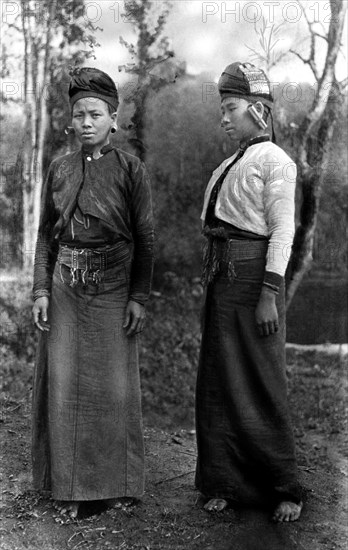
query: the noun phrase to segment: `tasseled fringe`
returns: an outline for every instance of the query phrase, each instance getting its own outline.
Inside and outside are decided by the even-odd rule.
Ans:
[[[215,239],[211,237],[208,237],[203,249],[203,264],[202,275],[201,280],[203,287],[207,287],[209,283],[211,283],[213,279],[220,269],[220,261],[217,255],[217,244]]]
[[[229,240],[223,241],[216,239],[213,235],[206,234],[207,239],[203,249],[203,267],[201,280],[203,287],[207,287],[213,280],[216,274],[220,271],[222,261],[228,265],[227,272],[229,281],[232,282],[236,276],[231,251],[231,244]]]
[[[225,260],[228,264],[228,278],[231,283],[236,276],[236,273],[234,268],[234,264],[232,255],[231,246],[231,242],[229,239],[226,243],[226,249],[225,247],[226,252],[225,256]]]
[[[78,269],[73,267],[72,266],[70,270],[71,276],[71,281],[69,286],[71,287],[75,287],[77,285],[78,281]]]
[[[79,275],[81,276],[81,280],[84,285],[88,287],[88,278],[90,274],[92,277],[92,282],[98,287],[101,282],[103,277],[100,269],[93,271],[87,268],[84,270],[82,269],[72,268],[70,269],[71,277],[71,281],[69,285],[71,287],[75,287],[79,280]],[[64,284],[64,281],[60,266],[61,279]]]

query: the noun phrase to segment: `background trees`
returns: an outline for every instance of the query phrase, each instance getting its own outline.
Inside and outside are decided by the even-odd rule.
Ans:
[[[318,221],[320,198],[325,180],[329,178],[328,186],[332,181],[335,170],[334,164],[330,162],[331,146],[336,123],[341,114],[344,100],[344,91],[348,82],[338,82],[335,73],[336,64],[341,44],[347,4],[344,0],[330,0],[331,16],[327,35],[320,35],[315,29],[313,24],[307,19],[310,36],[309,56],[305,58],[299,52],[294,52],[311,68],[317,84],[313,101],[299,127],[298,132],[300,137],[296,156],[299,170],[299,180],[302,191],[302,202],[300,211],[299,224],[295,235],[287,294],[287,303],[290,303],[304,275],[308,270],[312,262],[315,234]],[[316,45],[318,40],[326,42],[326,56],[322,72],[318,69],[316,57],[317,51]]]
[[[159,282],[166,269],[194,277],[199,276],[201,256],[200,215],[203,193],[212,170],[228,155],[232,154],[234,144],[227,141],[219,125],[219,101],[215,83],[215,94],[204,96],[205,86],[214,86],[214,75],[204,74],[197,76],[186,74],[184,62],[180,64],[173,54],[166,28],[171,6],[170,2],[155,3],[148,0],[128,0],[125,4],[126,18],[135,30],[135,41],[122,41],[129,53],[129,63],[119,68],[127,73],[130,81],[121,89],[120,130],[113,139],[117,145],[145,158],[152,177],[157,228],[157,260],[156,275]],[[2,265],[7,266],[20,258],[19,250],[25,252],[33,250],[42,176],[53,157],[67,151],[72,144],[63,131],[69,123],[69,110],[67,98],[68,66],[80,61],[93,50],[95,29],[84,16],[83,0],[51,2],[40,2],[40,11],[34,11],[32,0],[21,0],[22,12],[7,26],[18,51],[18,70],[9,55],[9,48],[3,50],[3,78],[11,82],[24,82],[23,93],[2,95],[2,123],[6,136],[1,146],[2,192],[0,196],[2,249]],[[345,121],[348,103],[341,101],[342,88],[334,79],[334,64],[337,57],[345,3],[335,1],[327,37],[317,35],[319,30],[308,22],[307,40],[297,52],[320,78],[315,88],[304,82],[297,83],[302,96],[293,102],[288,96],[290,81],[283,82],[276,90],[276,128],[279,142],[299,163],[298,221],[290,289],[293,295],[313,256],[313,272],[319,269],[331,273],[346,272],[345,222],[347,213],[345,186],[347,164],[345,150],[347,131],[345,125],[332,125],[338,112]],[[279,41],[270,53],[265,52],[262,60],[270,71],[279,60],[285,62],[289,52],[278,51]],[[319,53],[325,49],[326,69],[312,56],[318,53],[317,44],[321,45]],[[276,40],[282,36],[283,28],[276,23],[272,31]],[[30,264],[33,254],[23,254],[26,265]],[[259,32],[259,39],[268,32],[264,25]],[[305,50],[309,39],[309,55]]]
[[[136,81],[134,81],[125,100],[128,104],[133,102],[134,110],[126,129],[132,134],[128,140],[139,157],[144,161],[146,155],[145,132],[146,103],[152,90],[157,92],[170,81],[175,82],[178,71],[175,63],[168,63],[168,60],[174,56],[174,52],[170,48],[169,39],[162,33],[172,4],[166,0],[160,3],[149,0],[125,0],[125,14],[126,20],[131,22],[136,34],[136,44],[129,43],[120,36],[120,42],[127,48],[132,61],[128,64],[118,68],[136,76]]]
[[[18,56],[19,63],[15,72],[8,71],[20,93],[17,102],[22,109],[22,138],[18,146],[18,153],[14,168],[12,164],[4,168],[11,183],[21,186],[22,235],[21,244],[21,262],[24,269],[32,266],[37,230],[39,219],[40,199],[43,176],[44,156],[44,146],[46,137],[48,106],[53,95],[56,101],[59,89],[56,85],[62,72],[62,67],[77,60],[81,61],[91,52],[96,42],[93,35],[94,27],[84,16],[84,0],[45,0],[38,2],[31,0],[22,0],[16,5],[20,8],[13,21],[7,23],[7,31],[12,34],[12,39],[22,50]],[[80,48],[87,43],[88,51]],[[8,60],[2,56],[5,64]]]
[[[146,119],[146,139],[148,146],[147,164],[151,172],[154,189],[154,199],[157,228],[157,275],[160,276],[166,269],[190,276],[200,276],[202,238],[200,216],[205,188],[213,170],[225,158],[226,148],[226,139],[220,127],[219,103],[216,99],[203,101],[202,92],[205,83],[213,80],[210,74],[193,77],[185,74],[175,84],[167,86],[149,100]]]
[[[309,66],[315,79],[315,86],[311,89],[307,84],[295,82],[303,104],[297,110],[297,120],[290,122],[284,101],[278,105],[278,119],[280,123],[281,139],[292,151],[298,167],[298,186],[300,190],[298,194],[298,222],[287,277],[287,305],[288,307],[302,279],[309,269],[313,260],[314,253],[336,264],[334,256],[338,256],[341,264],[345,261],[344,247],[323,247],[319,239],[315,239],[319,218],[328,230],[328,217],[324,212],[319,216],[320,200],[325,182],[327,187],[325,194],[331,205],[333,196],[342,196],[342,186],[337,180],[337,164],[331,159],[336,156],[332,144],[337,120],[345,107],[344,102],[347,80],[338,83],[335,74],[336,64],[340,50],[347,6],[345,0],[330,0],[325,9],[330,6],[331,13],[324,20],[329,23],[327,31],[312,13],[312,21],[301,1],[297,0],[307,24],[309,45],[307,45],[308,54],[301,53],[297,45],[292,49],[284,51],[280,50],[282,24],[268,23],[264,17],[260,25],[255,24],[255,32],[259,42],[258,49],[249,47],[252,59],[264,66],[269,74],[272,68],[291,54],[297,56],[301,61]],[[323,47],[325,52],[323,66],[321,70],[319,56],[323,53]],[[342,215],[337,218],[340,223],[346,216]],[[339,138],[336,145],[342,150]],[[342,171],[347,170],[347,161]],[[338,201],[336,208],[343,204]],[[309,6],[309,10],[313,10],[313,6]]]
[[[176,84],[163,88],[157,95],[149,98],[146,119],[146,141],[148,145],[147,165],[151,172],[154,191],[157,231],[157,250],[156,273],[159,281],[166,269],[193,277],[200,275],[202,243],[200,217],[204,191],[211,173],[222,160],[233,153],[234,144],[225,136],[220,127],[219,101],[213,95],[202,102],[202,88],[205,83],[214,81],[210,75],[191,76],[185,75],[178,80]],[[336,124],[329,145],[329,161],[323,167],[323,185],[312,252],[313,257],[312,274],[345,274],[347,269],[346,228],[347,206],[347,186],[346,182],[347,164],[346,144],[347,140],[347,126]],[[276,121],[275,128],[279,143],[293,158],[297,157],[300,137],[299,128],[310,107],[313,96],[313,89],[309,84],[301,83],[302,97],[300,101],[291,102],[287,100],[290,82],[286,81],[275,89]],[[302,179],[300,175],[298,182],[297,197],[297,221],[299,228],[302,202]],[[339,117],[344,121],[347,116],[347,102],[343,102]]]

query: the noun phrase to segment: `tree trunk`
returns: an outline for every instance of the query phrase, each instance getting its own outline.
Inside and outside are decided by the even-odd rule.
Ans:
[[[25,122],[21,157],[23,205],[23,234],[22,257],[22,265],[25,269],[31,267],[34,250],[34,237],[32,232],[33,222],[33,203],[32,199],[33,187],[33,173],[32,175],[35,128],[35,117],[36,107],[35,103],[36,87],[36,83],[33,79],[33,68],[34,58],[33,45],[34,25],[29,11],[32,6],[32,2],[26,2],[22,0],[22,25],[24,38],[25,56],[24,107],[24,118]]]
[[[24,105],[25,122],[24,139],[22,150],[22,178],[23,200],[23,232],[22,265],[26,270],[33,267],[35,246],[40,214],[40,203],[43,175],[43,147],[47,116],[45,89],[48,79],[48,71],[50,54],[51,32],[52,23],[55,15],[57,0],[53,0],[50,4],[46,19],[45,27],[41,31],[39,19],[41,13],[37,9],[36,3],[29,0],[22,0],[22,25],[25,48],[25,62]]]
[[[44,37],[42,62],[39,68],[39,78],[41,79],[42,87],[39,93],[37,104],[38,111],[37,115],[36,136],[36,143],[34,165],[35,175],[33,201],[33,225],[34,239],[36,239],[39,223],[40,213],[41,193],[43,181],[43,167],[44,145],[48,117],[47,112],[47,86],[49,82],[49,67],[51,52],[51,31],[56,12],[57,4],[57,0],[51,0]]]
[[[316,167],[308,168],[302,174],[300,171],[300,180],[302,183],[302,203],[300,213],[300,224],[296,231],[293,245],[291,261],[289,267],[290,277],[287,284],[286,303],[288,308],[301,281],[310,268],[313,258],[313,254],[314,240],[318,217],[320,196],[327,172],[331,142],[335,125],[337,121],[342,103],[343,97],[337,98],[337,87],[331,87],[329,98],[317,132],[318,138],[315,145],[316,149],[315,154],[311,153],[313,146],[310,139],[307,140],[306,150],[311,162]]]
[[[343,97],[339,92],[339,86],[335,79],[335,67],[340,47],[347,6],[343,0],[331,0],[331,17],[328,34],[328,48],[323,72],[318,82],[318,91],[311,109],[305,118],[299,130],[301,137],[298,153],[299,179],[302,185],[302,204],[300,214],[300,224],[296,231],[293,245],[291,261],[288,269],[286,304],[289,306],[300,283],[312,263],[314,239],[318,216],[319,202],[329,158],[329,148],[333,133],[335,124],[338,118]],[[328,87],[330,91],[327,97]]]

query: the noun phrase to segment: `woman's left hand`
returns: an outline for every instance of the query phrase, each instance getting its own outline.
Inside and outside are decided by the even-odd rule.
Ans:
[[[132,336],[136,334],[141,332],[144,328],[146,316],[145,307],[137,302],[130,300],[127,305],[125,319],[123,326],[123,328],[127,329],[127,336]]]
[[[260,336],[268,336],[275,333],[279,331],[279,325],[278,314],[276,304],[276,294],[270,290],[263,286],[260,297],[255,313],[257,328]]]

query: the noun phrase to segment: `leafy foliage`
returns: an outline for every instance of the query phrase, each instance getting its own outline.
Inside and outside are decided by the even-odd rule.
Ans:
[[[170,271],[164,275],[161,291],[154,292],[148,308],[148,325],[141,341],[140,356],[143,396],[143,407],[146,416],[154,422],[165,412],[168,424],[177,422],[191,426],[193,422],[193,398],[199,346],[199,329],[200,285],[177,276]],[[3,387],[2,400],[7,398],[24,399],[31,390],[33,368],[38,335],[32,323],[31,311],[30,280],[16,279],[3,283],[0,297],[1,319],[0,347],[2,354]]]
[[[144,411],[148,418],[155,418],[164,413],[168,418],[168,424],[192,425],[194,416],[194,392],[200,340],[199,319],[198,313],[200,305],[200,286],[172,272],[165,272],[161,292],[156,292],[149,303],[148,318],[148,325],[143,337],[141,356],[141,369],[143,393]]]
[[[145,135],[145,116],[148,98],[151,90],[159,90],[170,80],[176,79],[177,73],[175,64],[172,64],[174,69],[174,76],[162,69],[162,64],[175,55],[170,48],[168,38],[162,35],[170,8],[170,2],[155,3],[150,0],[125,0],[125,12],[126,20],[131,22],[138,38],[136,44],[129,43],[120,36],[120,43],[126,47],[134,63],[118,67],[119,69],[136,75],[137,81],[128,94],[124,101],[133,103],[134,111],[131,117],[131,123],[126,127],[130,132],[129,143],[131,143],[139,157],[144,161],[146,152]]]
[[[31,319],[31,309],[30,284],[28,279],[17,279],[16,276],[13,280],[3,283],[0,296],[0,347],[1,353],[2,389],[0,396],[1,402],[9,398],[21,400],[27,399],[31,388],[33,367],[37,338]]]
[[[219,127],[219,114],[217,101],[203,101],[202,96],[204,86],[213,80],[207,75],[196,78],[183,77],[174,85],[168,86],[149,98],[146,123],[147,132],[146,137],[149,149],[147,164],[152,176],[157,233],[157,269],[159,273],[168,269],[194,276],[200,275],[201,251],[202,244],[200,215],[205,188],[212,172],[223,159],[226,153],[226,144],[225,137]]]

